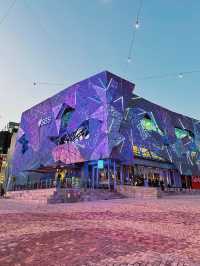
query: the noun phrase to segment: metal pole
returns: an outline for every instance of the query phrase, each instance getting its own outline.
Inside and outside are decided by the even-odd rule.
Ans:
[[[113,163],[114,177],[114,189],[115,191],[117,187],[116,180],[116,163],[115,159]]]
[[[130,185],[129,172],[129,166],[126,166],[127,178],[127,184]]]
[[[99,170],[97,166],[96,176],[97,174],[96,179],[96,183],[98,189],[99,186]]]
[[[120,166],[120,185],[123,185],[123,167],[121,163]]]
[[[109,191],[111,189],[110,178],[110,160],[107,161],[108,167],[107,165],[108,173],[108,183]]]
[[[9,169],[11,170],[8,172],[8,180],[6,188],[6,193],[8,191],[10,186],[12,175],[12,164]]]
[[[92,165],[92,189],[94,189],[94,171],[95,173],[94,169],[94,165]]]

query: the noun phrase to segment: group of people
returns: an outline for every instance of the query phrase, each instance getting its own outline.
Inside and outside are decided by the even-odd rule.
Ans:
[[[163,191],[164,189],[164,182],[163,180],[159,180],[158,178],[153,179],[149,179],[141,177],[134,177],[130,180],[130,184],[131,182],[134,186],[138,186],[153,187],[160,187]]]

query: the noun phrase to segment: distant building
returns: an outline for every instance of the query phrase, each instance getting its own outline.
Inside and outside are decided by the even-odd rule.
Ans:
[[[17,132],[19,127],[19,123],[11,122],[9,122],[5,128],[4,130],[0,131],[0,154],[7,154],[8,150],[10,146],[11,140],[13,133],[15,133]]]
[[[10,134],[10,132],[6,130],[7,131],[3,130],[5,131],[0,131],[0,154],[7,154],[8,149],[10,145],[12,134],[11,132]]]
[[[7,130],[11,133],[16,133],[18,131],[19,127],[19,123],[13,122],[9,122],[7,126]]]
[[[24,112],[22,116],[13,159],[12,175],[16,176],[18,184],[25,184],[30,177],[34,179],[34,175],[27,171],[33,171],[43,167],[50,167],[58,162],[63,164],[64,169],[84,183],[90,184],[94,187],[109,186],[113,182],[117,184],[127,184],[144,185],[144,180],[150,186],[157,186],[162,180],[166,186],[182,187],[199,186],[200,166],[200,121],[168,110],[156,104],[150,102],[134,94],[134,84],[106,71],[75,84]]]
[[[9,169],[11,166],[11,160],[13,153],[16,141],[16,137],[19,126],[19,124],[14,122],[9,122],[5,130],[1,131],[0,132],[0,183],[5,183],[7,176],[8,178],[9,173]]]

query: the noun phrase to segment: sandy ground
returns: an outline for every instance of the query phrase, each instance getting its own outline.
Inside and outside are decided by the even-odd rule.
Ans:
[[[137,265],[153,266],[162,265],[175,265],[179,266],[184,265],[200,265],[200,196],[180,196],[167,199],[140,201],[126,199],[68,204],[45,205],[5,199],[0,199],[0,266],[15,265],[40,265],[44,266],[59,265],[75,266],[83,265],[87,266],[100,265],[120,266]]]

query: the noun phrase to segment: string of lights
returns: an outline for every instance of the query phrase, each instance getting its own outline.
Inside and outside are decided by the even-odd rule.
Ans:
[[[156,79],[174,78],[179,78],[181,79],[188,75],[199,73],[200,73],[200,68],[199,70],[185,71],[178,72],[174,73],[169,73],[157,75],[152,75],[139,78],[134,79],[136,80],[141,80]]]
[[[137,13],[135,22],[134,27],[132,34],[132,37],[129,48],[127,61],[129,62],[127,63],[130,63],[132,59],[132,55],[134,47],[136,36],[136,31],[139,29],[140,25],[140,17],[142,9],[143,4],[143,0],[138,0],[140,1],[139,3],[139,7]]]
[[[198,70],[184,71],[173,73],[169,73],[157,75],[152,75],[136,78],[133,80],[132,81],[134,82],[138,80],[143,80],[158,79],[173,78],[177,78],[181,79],[188,75],[199,73],[200,73],[200,69],[196,69]],[[34,84],[32,85],[36,86],[40,85],[55,86],[66,86],[66,83],[64,83],[44,82],[36,81],[32,83]]]
[[[35,86],[39,85],[43,85],[58,86],[63,86],[67,85],[63,83],[58,83],[44,82],[35,81],[34,83],[33,81],[33,85]]]
[[[14,1],[11,1],[11,3],[6,11],[4,15],[0,20],[0,25],[3,24],[4,21],[6,20],[14,6],[16,2],[16,0],[12,0]]]

